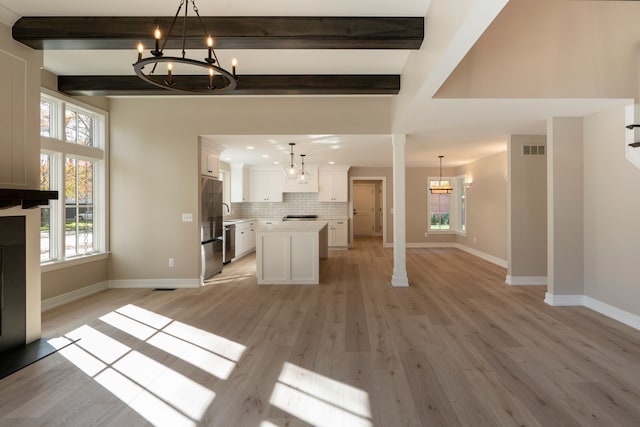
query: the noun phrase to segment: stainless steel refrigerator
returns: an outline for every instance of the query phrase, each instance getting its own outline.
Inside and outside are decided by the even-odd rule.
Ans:
[[[223,265],[223,223],[222,204],[223,200],[222,189],[222,182],[218,180],[206,177],[201,177],[201,244],[202,266],[202,273],[203,281],[221,272]]]

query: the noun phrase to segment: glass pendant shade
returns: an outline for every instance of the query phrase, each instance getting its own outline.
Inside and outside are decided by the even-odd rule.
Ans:
[[[295,143],[289,143],[290,147],[290,164],[285,169],[285,175],[289,178],[296,178],[298,175],[298,171],[294,162],[294,155],[293,148],[295,145]]]
[[[300,158],[301,156],[301,166],[300,173],[298,176],[298,182],[303,183],[308,183],[309,179],[308,174],[305,172],[304,167],[304,159],[305,155],[301,153]]]

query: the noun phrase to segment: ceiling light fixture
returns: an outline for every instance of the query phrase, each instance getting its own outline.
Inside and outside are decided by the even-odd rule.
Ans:
[[[297,170],[294,163],[294,153],[293,148],[295,145],[295,143],[289,143],[290,149],[290,163],[289,167],[285,169],[285,173],[287,177],[292,178],[296,178],[297,176]]]
[[[448,181],[443,181],[447,183],[445,184],[443,183],[442,176],[442,159],[444,158],[443,154],[438,156],[440,163],[440,175],[439,180],[437,184],[430,183],[430,190],[431,194],[450,194],[453,190]]]
[[[305,183],[305,184],[309,182],[309,179],[308,174],[305,173],[304,166],[304,160],[305,154],[300,154],[301,160],[301,168],[300,173],[298,177],[298,181],[301,183]]]
[[[233,90],[237,86],[236,68],[237,62],[235,57],[232,62],[232,73],[221,67],[213,47],[214,41],[206,29],[195,4],[195,0],[181,0],[177,10],[164,39],[159,27],[154,30],[155,48],[150,51],[151,56],[143,58],[144,48],[142,42],[138,43],[138,60],[133,65],[135,73],[143,80],[158,87],[178,92],[205,94],[216,93]],[[209,55],[201,61],[185,57],[186,37],[189,2],[202,28],[204,38]],[[183,6],[185,7],[183,20],[182,35],[182,57],[164,56],[164,50],[170,37]],[[203,75],[189,74],[175,75],[174,66],[180,64],[188,71],[198,67],[206,70],[207,74]],[[167,75],[156,74],[156,69],[159,63],[167,63]],[[150,66],[151,70],[146,74],[145,66]],[[159,45],[162,39],[162,46]]]

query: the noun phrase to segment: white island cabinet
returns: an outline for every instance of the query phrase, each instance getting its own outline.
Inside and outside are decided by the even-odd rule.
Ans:
[[[319,284],[319,259],[328,257],[328,226],[326,221],[301,221],[299,222],[285,222],[268,225],[261,225],[257,228],[256,237],[256,275],[258,284],[282,284],[315,285]]]

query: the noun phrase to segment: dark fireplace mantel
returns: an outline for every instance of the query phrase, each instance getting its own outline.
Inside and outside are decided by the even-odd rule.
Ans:
[[[20,206],[24,209],[28,209],[43,205],[48,205],[50,200],[58,200],[58,191],[27,190],[17,189],[12,189],[0,188],[0,209],[16,206]]]

